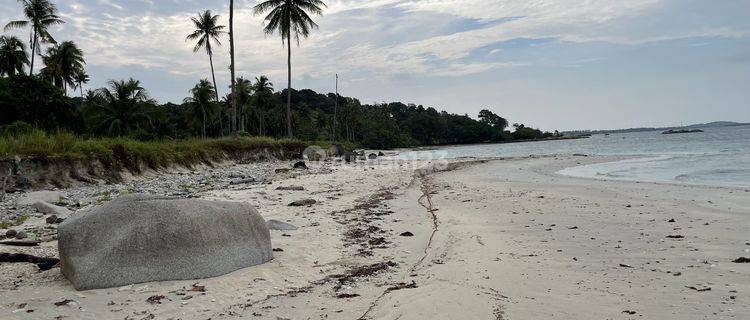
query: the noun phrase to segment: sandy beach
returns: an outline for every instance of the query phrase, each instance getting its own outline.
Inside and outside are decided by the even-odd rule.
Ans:
[[[0,264],[0,319],[540,319],[745,319],[750,313],[750,264],[731,262],[740,257],[750,257],[750,191],[741,189],[585,179],[561,176],[554,172],[573,165],[616,160],[616,158],[559,156],[490,160],[464,159],[451,164],[439,163],[436,170],[416,170],[435,167],[435,163],[380,160],[351,166],[338,163],[310,164],[310,171],[273,174],[273,167],[290,166],[286,163],[237,165],[230,170],[263,171],[263,178],[242,187],[201,188],[193,195],[201,198],[246,201],[257,207],[264,218],[286,221],[300,227],[293,231],[272,231],[274,261],[211,279],[135,284],[127,287],[77,292],[56,268],[40,273],[33,264]],[[23,252],[52,257],[57,256],[55,240],[34,248],[0,246],[0,252]],[[318,201],[313,206],[289,207],[289,202],[310,198]],[[304,191],[276,190],[291,186],[304,187]],[[154,178],[165,180],[180,176],[176,173]]]

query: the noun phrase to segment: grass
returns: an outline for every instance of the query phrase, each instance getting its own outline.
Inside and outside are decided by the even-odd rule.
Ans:
[[[23,224],[29,217],[28,215],[24,214],[20,216],[19,216],[13,221],[1,221],[0,224],[0,229],[6,229]]]
[[[164,167],[175,163],[187,165],[204,161],[216,160],[245,152],[268,150],[272,152],[282,152],[286,154],[300,154],[308,144],[302,141],[285,139],[276,139],[264,137],[251,137],[149,141],[140,141],[124,138],[97,138],[85,139],[66,132],[61,132],[50,134],[36,130],[30,133],[0,137],[0,158],[25,157],[94,158],[109,160],[116,160],[129,167],[134,164],[143,163],[152,168]]]

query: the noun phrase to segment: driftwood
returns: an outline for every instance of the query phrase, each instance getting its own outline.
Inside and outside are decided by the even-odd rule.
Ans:
[[[36,264],[39,269],[43,271],[51,269],[59,264],[59,259],[55,258],[44,258],[31,255],[27,254],[13,253],[0,253],[0,262],[21,263],[31,263]]]
[[[21,241],[17,240],[10,240],[6,241],[0,241],[0,245],[15,246],[29,247],[38,246],[40,243],[40,241],[35,241],[25,240]]]

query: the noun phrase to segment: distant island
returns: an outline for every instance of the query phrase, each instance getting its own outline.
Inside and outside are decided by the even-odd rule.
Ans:
[[[750,125],[750,123],[743,123],[728,121],[716,121],[707,123],[673,127],[647,127],[623,129],[603,130],[575,130],[562,132],[562,134],[568,136],[585,135],[602,134],[625,133],[636,132],[659,131],[667,132],[670,131],[674,131],[671,133],[686,133],[680,131],[690,131],[702,128],[730,127],[737,126]]]
[[[662,134],[674,134],[693,133],[700,133],[704,132],[703,130],[699,129],[688,129],[674,130],[670,129],[670,130],[663,131]]]

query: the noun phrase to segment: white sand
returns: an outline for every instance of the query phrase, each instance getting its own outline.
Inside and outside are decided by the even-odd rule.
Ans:
[[[333,167],[333,173],[306,175],[244,190],[208,192],[204,197],[248,201],[259,206],[264,217],[288,221],[302,228],[295,231],[272,231],[273,247],[282,249],[272,262],[211,279],[140,284],[124,288],[76,292],[60,274],[59,269],[39,273],[33,265],[0,264],[0,319],[49,319],[61,316],[72,319],[419,319],[745,319],[750,318],[750,265],[730,262],[740,256],[750,257],[750,193],[745,190],[708,187],[590,180],[558,176],[553,172],[574,164],[609,160],[604,158],[560,157],[493,161],[413,179],[413,167],[384,162],[378,165]],[[352,273],[352,268],[389,262],[389,267],[373,273]],[[321,202],[311,207],[287,208],[290,201],[311,197]],[[16,250],[54,251],[54,241],[32,250],[0,247],[0,253]],[[275,191],[279,185],[302,185],[306,191]],[[197,282],[206,286],[206,293],[185,291]],[[164,295],[160,305],[146,303],[147,298]],[[52,304],[67,299],[75,301],[61,307]],[[348,237],[360,228],[364,237]],[[683,235],[684,239],[667,239],[667,235]],[[398,236],[408,230],[414,237]],[[699,292],[689,287],[712,289]],[[357,239],[374,243],[357,244]]]

